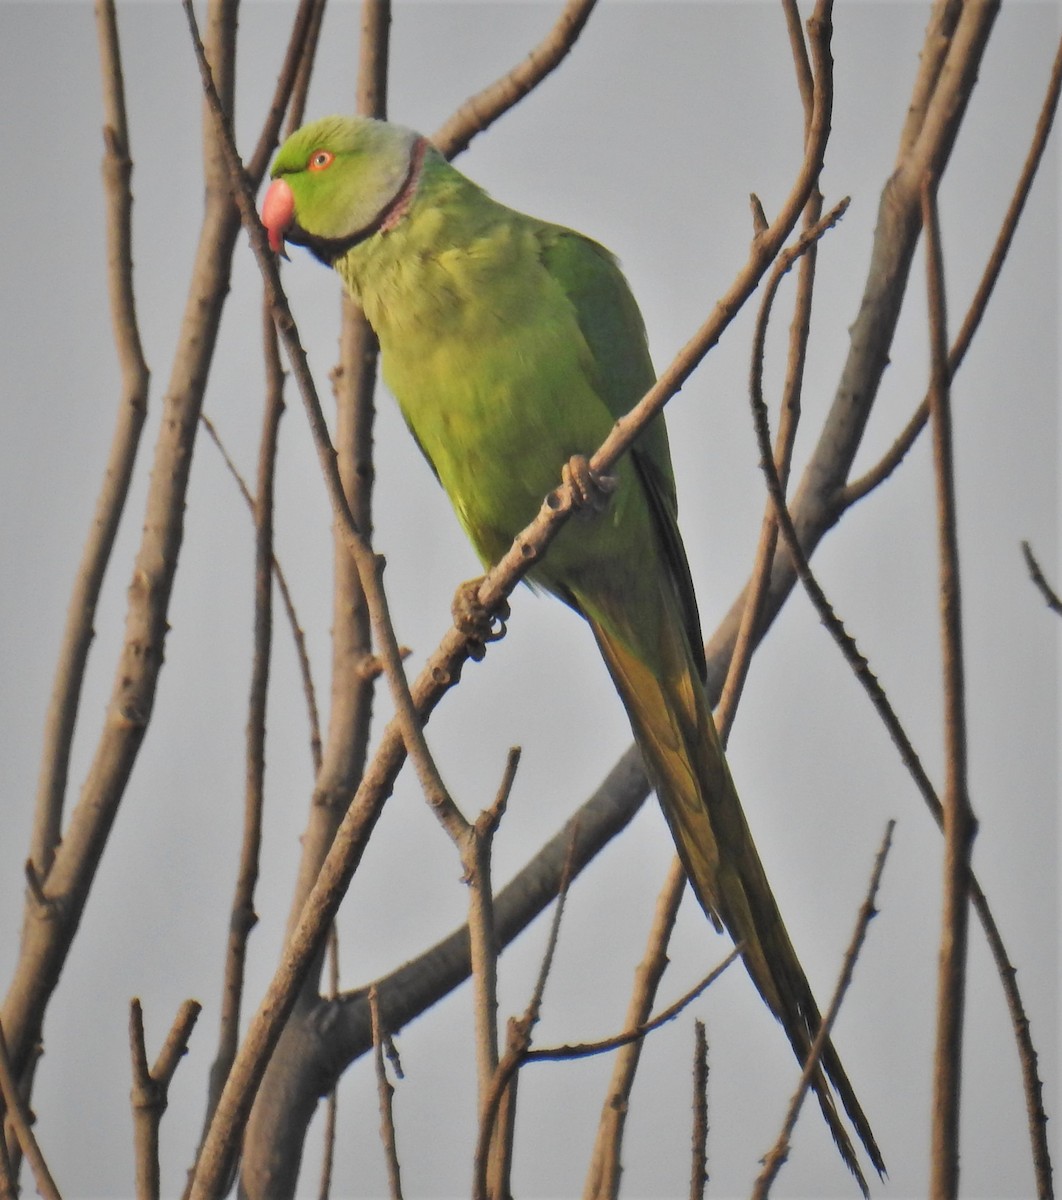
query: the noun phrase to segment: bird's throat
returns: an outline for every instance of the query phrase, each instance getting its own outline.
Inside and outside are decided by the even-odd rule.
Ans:
[[[419,184],[425,155],[429,145],[428,140],[419,136],[412,149],[409,171],[401,188],[396,195],[385,208],[378,219],[377,228],[378,232],[388,232],[400,223],[408,211]]]

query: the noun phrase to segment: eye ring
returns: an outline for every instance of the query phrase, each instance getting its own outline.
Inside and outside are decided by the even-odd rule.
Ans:
[[[332,163],[335,157],[333,153],[325,149],[317,149],[310,156],[307,166],[310,171],[321,171],[327,169]]]

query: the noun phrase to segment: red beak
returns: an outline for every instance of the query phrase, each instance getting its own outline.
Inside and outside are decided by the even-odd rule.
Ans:
[[[261,219],[268,233],[269,245],[274,252],[285,256],[284,235],[294,219],[294,196],[288,183],[282,178],[277,178],[268,188],[261,206]]]

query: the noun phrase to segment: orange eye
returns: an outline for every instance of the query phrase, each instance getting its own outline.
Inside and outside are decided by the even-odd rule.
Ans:
[[[309,170],[316,171],[321,171],[327,168],[334,160],[334,153],[323,149],[318,149],[311,155],[307,165]]]

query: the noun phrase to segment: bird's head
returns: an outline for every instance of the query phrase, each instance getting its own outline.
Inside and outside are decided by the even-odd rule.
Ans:
[[[414,193],[427,141],[411,130],[367,117],[326,117],[301,127],[286,140],[277,153],[271,172],[273,180],[261,204],[261,218],[268,232],[270,247],[283,254],[285,241],[306,246],[328,265],[358,242],[400,219]]]

